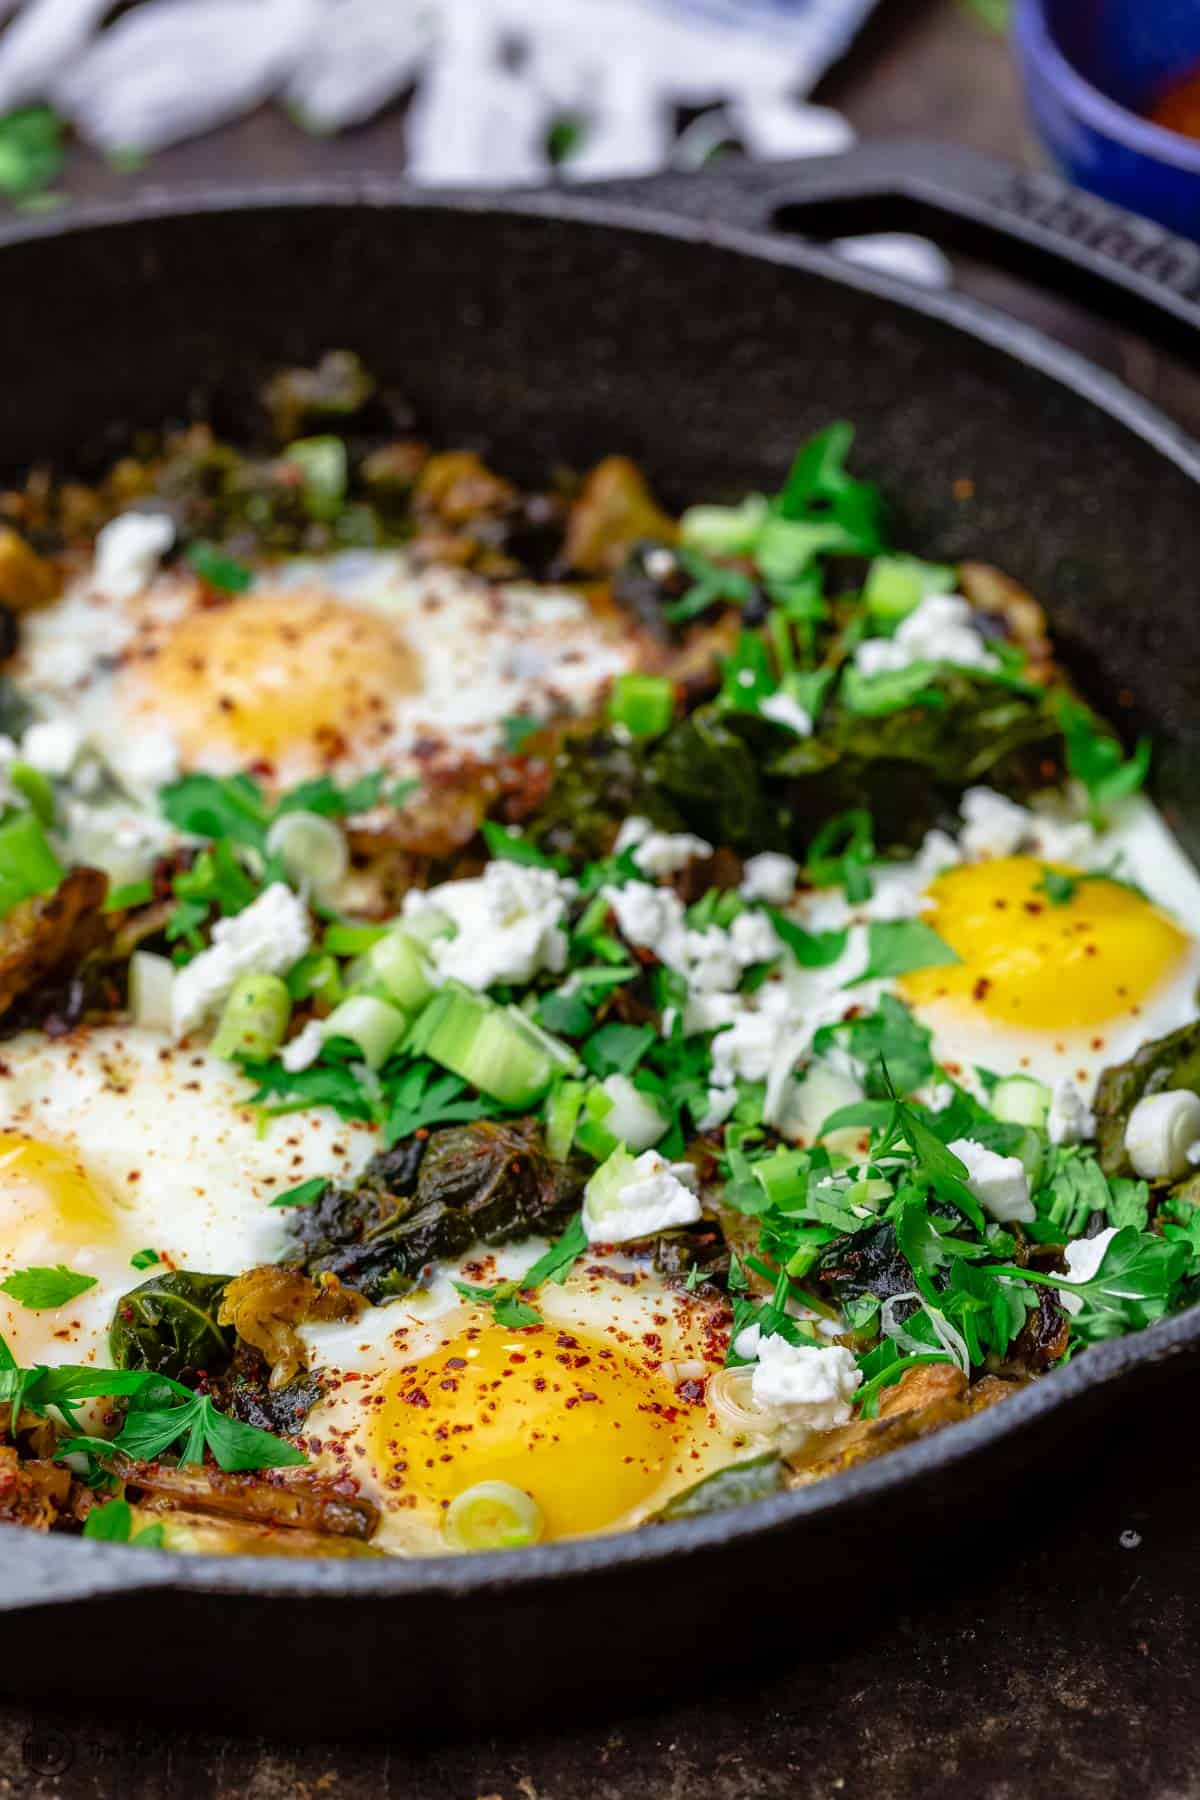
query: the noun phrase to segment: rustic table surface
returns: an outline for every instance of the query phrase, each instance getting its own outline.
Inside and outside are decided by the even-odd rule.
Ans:
[[[1051,1794],[1097,1800],[1187,1800],[1200,1794],[1200,1542],[1194,1526],[1200,1479],[1194,1395],[1177,1391],[1098,1448],[1092,1474],[1064,1490],[1048,1468],[1042,1496],[1022,1495],[1005,1533],[932,1567],[909,1597],[830,1646],[803,1610],[803,1568],[780,1567],[779,1604],[797,1603],[797,1653],[793,1663],[721,1681],[722,1648],[753,1624],[714,1616],[709,1644],[695,1647],[695,1697],[663,1706],[648,1692],[644,1712],[581,1725],[552,1717],[508,1740],[412,1745],[405,1731],[403,1693],[373,1746],[230,1738],[216,1716],[195,1727],[159,1718],[135,1691],[123,1717],[79,1717],[54,1706],[54,1668],[45,1670],[46,1705],[36,1710],[0,1702],[0,1798],[186,1800],[200,1795],[391,1800],[837,1800],[929,1800],[953,1794],[985,1800],[1039,1800]],[[952,0],[885,0],[875,22],[821,92],[866,134],[910,130],[1015,157],[1027,151],[1017,87],[1005,48]],[[243,124],[158,157],[148,174],[156,181],[398,164],[399,132],[387,118],[338,142],[314,142],[266,112]],[[985,270],[967,270],[966,284],[1085,348],[1194,426],[1200,426],[1200,381],[1044,297],[1021,292]],[[103,163],[80,159],[69,176],[74,193],[95,195],[130,185]],[[64,1656],[121,1655],[121,1645],[65,1640]],[[631,1655],[640,1631],[671,1628],[669,1620],[631,1620]],[[880,1557],[903,1557],[903,1545],[880,1545]],[[21,1655],[19,1643],[2,1643],[0,1659]],[[311,1697],[318,1732],[320,1693]]]

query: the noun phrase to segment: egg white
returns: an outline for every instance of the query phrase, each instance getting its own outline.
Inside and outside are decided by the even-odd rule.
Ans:
[[[353,1177],[377,1147],[372,1129],[343,1121],[329,1109],[312,1109],[279,1117],[260,1137],[256,1119],[243,1105],[248,1088],[239,1070],[201,1050],[173,1048],[158,1033],[106,1026],[54,1039],[26,1032],[1,1046],[0,1133],[66,1153],[96,1201],[77,1210],[57,1206],[55,1185],[14,1181],[0,1166],[0,1283],[18,1269],[58,1265],[94,1278],[97,1284],[61,1308],[37,1311],[0,1292],[0,1331],[20,1363],[108,1362],[107,1331],[120,1295],[167,1267],[231,1274],[281,1257],[286,1245],[287,1212],[269,1207],[273,1196],[313,1176]],[[129,1259],[143,1248],[157,1250],[163,1261],[139,1272]]]
[[[176,736],[183,765],[221,774],[265,762],[281,784],[328,771],[345,778],[380,767],[401,777],[456,765],[466,756],[489,758],[503,747],[503,720],[517,715],[543,719],[592,709],[615,676],[637,665],[646,643],[625,616],[599,614],[579,593],[518,582],[494,583],[450,566],[418,569],[404,551],[355,551],[262,567],[249,593],[213,606],[211,591],[186,570],[167,570],[134,595],[117,599],[100,588],[89,569],[69,584],[59,601],[24,620],[21,648],[9,671],[45,719],[69,718],[119,775],[130,762],[130,743]],[[285,621],[288,593],[322,600],[367,624],[357,672],[354,642],[339,647],[349,656],[345,682],[361,677],[371,692],[344,732],[300,738],[261,755],[229,742],[214,724],[210,741],[196,745],[183,729],[171,689],[157,684],[171,660],[173,635],[186,630],[197,652],[236,615],[271,593],[280,598]],[[286,622],[275,638],[255,643],[261,699],[269,701],[274,680],[285,702],[291,689],[330,678],[321,656],[285,640]],[[213,667],[185,667],[173,676],[215,715],[230,702],[221,693],[204,691],[220,679]],[[395,657],[395,668],[379,669],[379,642]]]

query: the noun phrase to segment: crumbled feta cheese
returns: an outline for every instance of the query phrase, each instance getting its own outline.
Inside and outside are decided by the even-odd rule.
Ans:
[[[813,1431],[826,1431],[848,1423],[852,1416],[852,1399],[863,1378],[852,1353],[843,1346],[794,1345],[777,1333],[760,1336],[752,1380],[752,1396],[759,1405],[782,1413],[791,1424],[802,1425]]]
[[[1077,1283],[1087,1282],[1095,1276],[1101,1265],[1109,1245],[1116,1234],[1116,1228],[1108,1228],[1091,1238],[1077,1239],[1066,1245],[1065,1258],[1068,1279]],[[1058,1293],[1060,1304],[1066,1312],[1074,1316],[1082,1311],[1083,1301],[1079,1296],[1069,1294],[1060,1289]]]
[[[609,886],[603,890],[605,899],[614,912],[621,935],[633,946],[648,949],[669,967],[680,968],[685,958],[686,934],[683,903],[673,891],[642,882],[629,882],[619,886]]]
[[[114,600],[130,599],[149,583],[175,539],[175,526],[168,514],[133,511],[121,515],[102,528],[96,538],[93,577],[95,585]]]
[[[1095,1132],[1095,1119],[1077,1085],[1067,1076],[1057,1082],[1052,1093],[1047,1119],[1047,1130],[1050,1141],[1056,1145],[1073,1145],[1092,1137]]]
[[[691,861],[712,856],[714,847],[704,839],[689,833],[669,833],[656,830],[648,819],[632,815],[623,822],[614,847],[617,854],[632,848],[632,859],[641,872],[653,877],[669,876],[686,867]]]
[[[72,721],[64,717],[37,722],[27,729],[21,741],[20,758],[48,776],[63,777],[69,773],[77,758],[84,742],[84,732]]]
[[[1200,1139],[1200,1097],[1188,1090],[1170,1090],[1143,1097],[1133,1108],[1127,1123],[1124,1142],[1126,1151],[1137,1175],[1148,1179],[1165,1178],[1176,1179],[1188,1171],[1189,1151]]]
[[[1047,862],[1086,866],[1097,848],[1097,835],[1087,820],[1070,820],[1039,812],[1030,812],[1029,817],[1029,831],[1032,849]]]
[[[790,695],[781,691],[764,698],[759,704],[759,714],[772,722],[786,727],[799,736],[806,737],[811,736],[813,728],[812,716]]]
[[[763,1335],[761,1325],[757,1323],[753,1323],[741,1330],[732,1341],[732,1348],[735,1354],[746,1361],[752,1361],[757,1358],[760,1343]]]
[[[729,929],[730,945],[740,964],[745,967],[777,960],[782,954],[783,946],[769,918],[761,912],[748,910],[735,917]]]
[[[931,879],[939,873],[961,862],[962,856],[958,845],[948,833],[934,827],[926,834],[914,860],[914,866],[918,874],[927,879]]]
[[[1019,1157],[1002,1156],[972,1139],[960,1137],[947,1146],[967,1167],[966,1185],[986,1213],[1001,1223],[1034,1221],[1036,1214],[1030,1195],[1026,1170]]]
[[[700,992],[715,991],[729,991],[737,987],[741,978],[743,965],[732,944],[729,934],[714,925],[701,930],[687,930],[684,946],[685,973],[690,989]]]
[[[532,981],[540,972],[558,973],[567,965],[567,939],[562,924],[567,904],[577,891],[576,884],[547,869],[498,860],[489,863],[480,877],[449,882],[423,893],[412,891],[404,898],[404,916],[432,909],[445,914],[457,928],[455,937],[434,939],[428,957],[438,974],[480,991],[499,983],[522,984]]]
[[[759,901],[780,906],[785,905],[794,894],[800,867],[792,857],[779,853],[765,852],[746,860],[739,892],[749,902]]]
[[[930,594],[899,625],[891,639],[867,639],[856,649],[855,668],[865,676],[894,671],[925,661],[950,663],[959,667],[993,667],[996,659],[974,623],[970,603],[958,595]]]
[[[666,547],[656,547],[647,552],[644,561],[646,572],[656,582],[668,581],[678,567],[675,553]]]
[[[311,1066],[320,1056],[325,1037],[325,1022],[314,1018],[304,1026],[298,1035],[284,1046],[280,1053],[280,1062],[289,1073],[297,1073]]]
[[[585,1234],[589,1243],[616,1243],[642,1238],[663,1230],[696,1222],[701,1217],[700,1200],[683,1176],[684,1165],[671,1165],[661,1154],[651,1148],[632,1160],[627,1177],[615,1197],[607,1197],[605,1205],[597,1202],[595,1175],[585,1188],[582,1214]]]
[[[875,871],[873,892],[867,901],[858,909],[862,916],[872,921],[887,922],[917,917],[927,901],[921,890],[920,879],[913,865],[897,867],[885,867]]]
[[[95,804],[68,794],[60,806],[60,826],[70,862],[102,869],[116,887],[148,877],[158,859],[177,845],[180,837],[174,826],[157,812],[124,803]]]
[[[1015,854],[1031,833],[1031,817],[1027,810],[991,789],[984,787],[972,787],[964,793],[960,806],[965,826],[959,838],[960,848],[970,857],[1003,857]]]
[[[717,1129],[727,1121],[736,1106],[738,1097],[736,1087],[732,1085],[726,1088],[714,1086],[708,1090],[706,1109],[697,1121],[698,1130],[711,1131]]]
[[[242,912],[219,921],[213,928],[212,945],[177,972],[172,991],[172,1021],[174,1034],[178,1039],[196,1028],[222,1005],[243,974],[285,974],[311,946],[311,930],[307,906],[284,884],[275,882]]]

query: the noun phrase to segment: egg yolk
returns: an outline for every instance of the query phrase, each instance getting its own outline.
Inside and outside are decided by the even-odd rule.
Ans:
[[[40,1227],[56,1242],[69,1246],[84,1246],[98,1238],[112,1237],[114,1220],[112,1205],[99,1195],[83,1167],[70,1153],[58,1147],[10,1133],[0,1133],[0,1244],[11,1246],[14,1234],[30,1227]]]
[[[1109,880],[1089,878],[1062,866],[1054,871],[1076,882],[1068,897],[1054,904],[1045,888],[1045,864],[1018,855],[951,869],[930,885],[924,918],[962,960],[957,964],[922,969],[900,978],[899,989],[914,1008],[946,1002],[1006,1024],[1050,1031],[1093,1026],[1136,1010],[1181,964],[1191,942],[1166,915],[1135,892]]]
[[[662,1480],[683,1433],[674,1391],[620,1348],[601,1339],[547,1325],[512,1331],[489,1322],[467,1327],[429,1356],[400,1370],[384,1384],[372,1429],[371,1455],[380,1479],[400,1503],[434,1509],[442,1516],[458,1494],[482,1481],[501,1480],[526,1491],[542,1511],[545,1538],[569,1537],[610,1528],[651,1496]]]
[[[176,625],[159,651],[132,678],[168,718],[186,761],[195,761],[214,751],[234,752],[240,759],[273,761],[299,749],[317,763],[335,759],[349,747],[368,744],[389,725],[392,703],[418,686],[419,667],[405,639],[383,615],[314,589],[258,591],[219,607],[193,613]]]

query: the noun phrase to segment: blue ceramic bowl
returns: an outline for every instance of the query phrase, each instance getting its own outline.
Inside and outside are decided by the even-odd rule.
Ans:
[[[1032,121],[1056,165],[1078,185],[1200,241],[1200,142],[1152,124],[1142,115],[1171,80],[1200,67],[1200,0],[1017,0],[1015,19],[1016,49]]]

